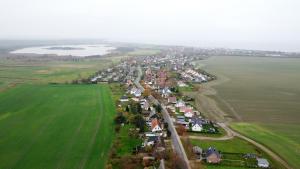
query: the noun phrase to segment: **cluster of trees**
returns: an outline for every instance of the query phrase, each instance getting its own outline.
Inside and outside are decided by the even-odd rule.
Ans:
[[[141,114],[142,113],[142,109],[140,104],[135,102],[132,102],[128,104],[125,109],[129,114],[128,113],[127,117],[122,113],[118,113],[118,114],[115,118],[115,123],[117,124],[116,129],[116,131],[119,131],[120,127],[121,123],[122,124],[130,123],[133,124],[137,129],[138,127],[140,132],[144,132],[146,127],[146,122]]]
[[[162,109],[161,105],[159,104],[157,105],[153,105],[154,109],[155,107],[156,112],[161,113]]]

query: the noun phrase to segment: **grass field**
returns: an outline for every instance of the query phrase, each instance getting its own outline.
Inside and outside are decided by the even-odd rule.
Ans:
[[[206,149],[210,147],[214,147],[219,151],[223,152],[223,158],[226,159],[231,159],[242,160],[242,158],[237,154],[236,153],[242,154],[249,153],[253,153],[268,159],[271,164],[274,168],[280,168],[278,164],[271,159],[270,157],[260,150],[258,149],[253,145],[241,139],[237,138],[232,138],[234,139],[220,141],[204,140],[197,140],[191,139],[190,141],[192,145],[196,145],[202,147],[200,148]],[[223,164],[221,165],[216,165],[218,166],[210,165],[205,165],[206,168],[209,169],[213,168],[224,169],[230,168],[235,169],[244,168],[242,167],[232,166],[228,166]],[[230,153],[235,153],[231,155],[230,154]]]
[[[212,146],[219,150],[219,151],[233,153],[258,153],[254,146],[252,144],[248,143],[247,142],[237,138],[234,138],[234,139],[222,141],[203,140],[197,140],[191,139],[191,144],[193,145],[197,145],[204,149],[206,149]]]
[[[115,106],[112,101],[110,91],[108,85],[31,85],[27,84],[18,86],[0,93],[0,168],[28,169],[37,168],[103,168],[105,164],[114,136],[113,118],[115,114]]]
[[[147,55],[152,55],[156,54],[160,52],[160,50],[156,49],[137,49],[131,52],[128,52],[128,55],[131,56]]]
[[[20,59],[14,60],[6,59],[0,57],[0,92],[8,88],[8,87],[12,87],[21,83],[33,83],[37,84],[46,83],[52,83],[50,82],[61,83],[70,82],[75,79],[86,78],[95,73],[95,72],[108,67],[115,63],[121,59],[121,57],[102,58],[96,59],[84,59],[77,61],[55,61],[31,60],[33,61]]]
[[[300,108],[299,104],[300,96],[300,59],[284,58],[239,57],[219,57],[214,57],[198,62],[200,66],[209,72],[216,75],[218,79],[212,87],[217,92],[208,96],[215,100],[218,107],[227,113],[237,122],[246,122],[248,125],[234,125],[235,129],[268,146],[285,159],[295,167],[299,166],[300,152],[298,147],[300,146]],[[210,85],[209,83],[204,85]]]
[[[231,125],[232,128],[264,144],[268,147],[274,148],[276,152],[282,156],[285,160],[290,162],[296,169],[300,164],[300,154],[299,156],[300,151],[300,147],[299,142],[294,141],[288,137],[284,136],[281,132],[273,131],[262,126],[250,123],[236,123]],[[285,127],[287,126],[283,126],[281,127]],[[290,128],[292,127],[287,127]]]

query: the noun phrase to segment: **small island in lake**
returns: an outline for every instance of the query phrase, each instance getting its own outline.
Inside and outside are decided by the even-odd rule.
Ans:
[[[76,47],[49,47],[44,49],[51,50],[84,50],[84,48]]]

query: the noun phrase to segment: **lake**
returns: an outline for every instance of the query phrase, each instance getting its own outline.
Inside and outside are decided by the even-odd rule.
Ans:
[[[102,44],[97,44],[95,45],[61,45],[45,46],[31,47],[20,49],[11,52],[9,53],[18,54],[52,54],[60,56],[70,56],[68,55],[82,57],[98,55],[103,55],[111,53],[111,51],[117,49],[114,47]]]

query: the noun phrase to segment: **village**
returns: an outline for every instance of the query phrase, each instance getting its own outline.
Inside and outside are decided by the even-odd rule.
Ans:
[[[90,80],[93,83],[99,83],[108,82],[113,84],[119,91],[117,95],[119,97],[116,101],[117,111],[117,115],[115,119],[117,136],[117,141],[114,143],[109,162],[111,168],[191,168],[188,161],[192,158],[199,162],[199,165],[209,165],[234,166],[250,168],[271,168],[269,161],[260,155],[251,153],[245,153],[235,152],[227,153],[213,146],[204,149],[197,145],[190,145],[193,155],[188,155],[185,153],[187,146],[182,144],[182,138],[188,136],[206,135],[213,136],[219,134],[224,134],[224,129],[215,122],[209,119],[205,118],[203,114],[195,108],[193,98],[184,95],[179,91],[191,88],[196,84],[200,84],[207,83],[217,78],[192,64],[194,60],[200,60],[202,56],[187,57],[183,49],[179,49],[175,48],[158,55],[150,56],[141,56],[129,59],[114,67],[96,73]]]

